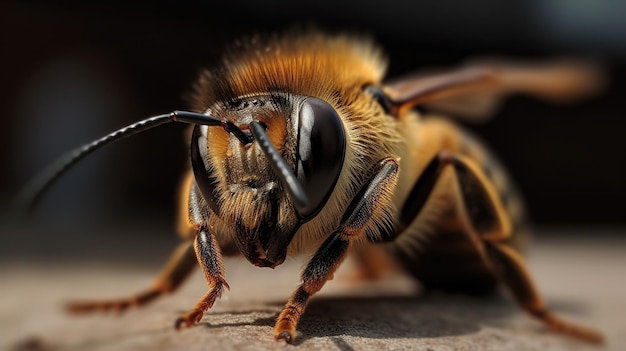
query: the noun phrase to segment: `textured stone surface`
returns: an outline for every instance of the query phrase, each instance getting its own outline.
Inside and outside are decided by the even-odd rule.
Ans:
[[[129,239],[116,253],[111,247],[91,257],[87,252],[75,257],[25,260],[13,255],[4,256],[0,268],[0,350],[285,350],[596,350],[586,344],[546,332],[541,325],[520,312],[506,297],[476,298],[444,294],[419,295],[414,283],[402,277],[394,277],[378,282],[358,282],[351,278],[350,261],[310,304],[299,327],[299,337],[295,346],[275,342],[272,337],[274,321],[286,299],[297,284],[301,261],[293,260],[274,270],[256,268],[239,259],[227,259],[227,277],[231,288],[196,327],[176,332],[172,325],[178,314],[191,307],[206,290],[202,275],[197,271],[180,291],[143,308],[131,310],[123,314],[98,314],[81,317],[67,316],[62,309],[63,302],[71,298],[121,297],[147,286],[158,271],[158,261],[165,258],[163,245],[156,243],[154,249]],[[535,241],[529,260],[530,267],[549,305],[562,316],[602,329],[608,338],[605,350],[626,350],[626,239],[578,237],[573,238],[555,237]],[[138,249],[144,262],[135,264],[127,257]]]

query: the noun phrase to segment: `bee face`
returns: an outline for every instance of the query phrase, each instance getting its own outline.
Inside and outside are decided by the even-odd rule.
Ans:
[[[379,49],[367,39],[359,40],[349,36],[328,37],[317,33],[308,33],[302,36],[274,38],[246,43],[226,55],[222,64],[204,72],[196,84],[192,101],[194,110],[234,124],[245,133],[252,133],[251,124],[257,123],[263,125],[269,141],[303,190],[307,201],[289,192],[290,188],[280,176],[275,164],[262,149],[256,135],[253,143],[247,145],[233,135],[219,128],[198,127],[192,145],[192,160],[196,181],[211,211],[208,220],[212,230],[224,240],[231,240],[252,263],[262,266],[276,266],[288,254],[304,253],[321,244],[327,234],[335,229],[344,211],[363,183],[372,164],[391,154],[396,154],[401,141],[396,136],[393,118],[384,118],[384,110],[364,87],[379,84],[385,69],[385,61]],[[390,207],[377,213],[378,223],[389,223]],[[363,131],[374,129],[383,141],[363,137]],[[378,228],[370,227],[366,230],[376,235]]]
[[[218,223],[231,223],[234,241],[242,253],[253,263],[260,266],[274,266],[282,263],[286,255],[288,245],[299,227],[317,215],[328,200],[340,175],[344,160],[346,147],[346,136],[339,116],[333,107],[321,99],[301,95],[272,93],[239,98],[230,102],[216,104],[209,113],[233,125],[250,137],[251,142],[243,144],[239,138],[223,130],[197,126],[194,131],[191,145],[193,167],[196,180]],[[275,162],[252,137],[251,125],[254,121],[264,127],[269,141],[291,170],[304,191],[307,201],[299,204],[285,189],[289,187],[273,167]]]

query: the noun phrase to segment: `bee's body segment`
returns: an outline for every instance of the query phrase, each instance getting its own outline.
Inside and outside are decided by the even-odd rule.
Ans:
[[[288,256],[303,254],[312,255],[302,274],[302,283],[288,300],[275,325],[275,339],[294,342],[297,325],[310,297],[322,288],[351,250],[356,249],[360,261],[368,261],[368,247],[379,247],[428,287],[475,293],[490,291],[500,282],[507,286],[521,307],[554,330],[592,342],[601,342],[599,333],[566,323],[547,311],[517,251],[523,241],[525,217],[522,204],[502,166],[475,138],[447,119],[421,116],[412,110],[417,104],[457,108],[478,98],[482,103],[465,111],[469,115],[481,115],[491,111],[494,101],[511,92],[526,92],[541,97],[559,99],[588,94],[599,81],[590,70],[579,66],[522,66],[498,64],[468,66],[452,72],[412,77],[386,84],[382,82],[386,64],[380,50],[369,41],[348,36],[328,36],[314,31],[264,39],[253,38],[227,54],[220,66],[203,74],[197,84],[193,102],[195,113],[181,112],[160,118],[194,124],[191,143],[191,171],[185,181],[181,205],[180,235],[188,241],[176,251],[151,289],[130,299],[73,304],[73,310],[81,312],[102,309],[122,309],[135,304],[142,304],[177,288],[191,270],[194,257],[203,272],[209,288],[193,309],[176,320],[176,327],[195,325],[228,287],[221,256],[239,253],[258,267],[276,267]],[[379,276],[376,265],[370,265],[371,276]]]

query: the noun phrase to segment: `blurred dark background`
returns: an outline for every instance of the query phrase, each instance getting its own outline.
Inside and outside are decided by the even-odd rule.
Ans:
[[[16,1],[0,3],[0,105],[1,113],[0,144],[0,198],[4,214],[17,191],[39,170],[67,150],[147,116],[187,107],[183,98],[200,70],[219,58],[221,49],[238,37],[256,32],[270,32],[300,24],[312,24],[331,30],[349,30],[372,34],[390,56],[390,77],[418,69],[454,65],[470,58],[494,55],[517,58],[586,57],[604,63],[611,83],[603,95],[572,105],[557,106],[521,96],[513,96],[490,123],[469,126],[492,146],[514,177],[525,196],[535,223],[544,226],[581,226],[622,227],[626,222],[626,117],[623,98],[626,90],[626,1],[499,1],[495,0],[423,2],[385,1],[340,2],[323,0],[313,2],[232,0],[223,2],[164,2],[142,1],[123,6],[101,3]],[[174,227],[179,180],[188,163],[184,126],[168,125],[119,143],[93,155],[60,180],[46,196],[31,220],[62,226],[115,227],[124,223],[162,223]]]

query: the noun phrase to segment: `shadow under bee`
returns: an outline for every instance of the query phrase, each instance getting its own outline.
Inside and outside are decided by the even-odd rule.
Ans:
[[[391,338],[435,338],[473,334],[482,330],[481,325],[501,324],[502,319],[519,312],[511,302],[497,294],[479,297],[434,292],[415,296],[359,297],[319,297],[310,302],[300,325],[300,334],[295,344],[300,345],[311,339],[329,337],[342,350],[350,350],[349,345],[344,341],[334,337],[349,336],[378,339]],[[276,308],[276,313],[269,317],[257,318],[249,322],[225,323],[217,321],[223,313],[209,315],[203,324],[212,329],[226,327],[234,327],[246,325],[272,326],[283,302],[277,301],[268,305]]]

